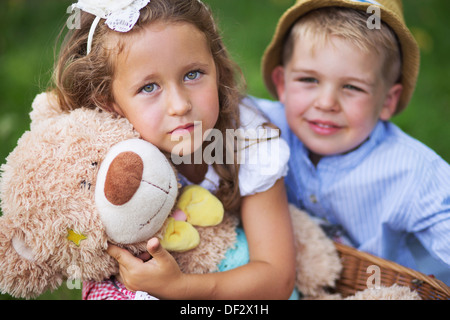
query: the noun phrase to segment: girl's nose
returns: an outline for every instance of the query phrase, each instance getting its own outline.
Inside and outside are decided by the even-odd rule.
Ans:
[[[169,90],[167,99],[168,101],[168,111],[169,115],[174,116],[181,116],[186,114],[192,109],[192,105],[190,99],[189,94],[180,88],[173,88],[175,89]]]

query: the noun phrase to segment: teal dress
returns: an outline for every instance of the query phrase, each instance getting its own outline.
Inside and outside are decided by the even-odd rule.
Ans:
[[[219,271],[225,271],[233,269],[246,264],[249,262],[249,252],[247,240],[244,232],[242,228],[238,227],[236,230],[237,235],[235,244],[234,248],[228,249],[226,253],[224,258],[219,265]],[[290,300],[299,300],[300,295],[296,288],[295,288],[289,299]]]

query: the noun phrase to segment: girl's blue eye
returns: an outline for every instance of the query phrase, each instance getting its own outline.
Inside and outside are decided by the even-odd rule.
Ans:
[[[192,71],[188,73],[185,76],[185,80],[193,80],[197,79],[200,75],[200,72],[198,71]]]
[[[142,92],[147,93],[151,93],[155,91],[156,89],[156,85],[154,84],[147,84],[149,85],[145,85],[141,90]]]

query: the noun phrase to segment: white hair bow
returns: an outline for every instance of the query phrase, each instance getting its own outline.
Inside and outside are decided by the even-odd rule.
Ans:
[[[72,5],[72,9],[77,8],[88,13],[95,15],[96,17],[91,26],[88,38],[87,47],[87,54],[90,53],[92,44],[93,36],[100,19],[106,19],[106,23],[110,29],[121,32],[127,32],[131,30],[139,18],[140,13],[139,11],[148,4],[151,0],[78,0],[78,2]]]

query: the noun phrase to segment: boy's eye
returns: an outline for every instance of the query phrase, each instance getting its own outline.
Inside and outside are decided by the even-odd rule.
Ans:
[[[305,77],[298,79],[299,82],[310,83],[318,83],[318,80],[314,78],[310,77]]]
[[[364,92],[364,90],[358,87],[351,85],[344,85],[344,89],[347,89],[360,92]]]
[[[185,76],[185,80],[193,80],[197,79],[200,75],[200,72],[198,71],[192,71],[188,73]]]
[[[148,84],[144,86],[141,90],[142,92],[147,93],[151,93],[155,91],[157,87],[156,84],[152,83],[153,84]]]

